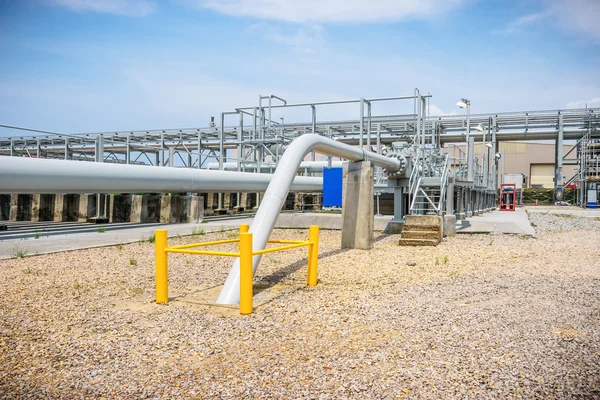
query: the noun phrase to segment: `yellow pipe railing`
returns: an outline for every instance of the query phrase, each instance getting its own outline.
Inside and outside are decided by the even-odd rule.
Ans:
[[[307,285],[314,287],[317,283],[319,226],[309,226],[309,241],[281,240],[269,240],[268,243],[285,245],[268,249],[252,251],[252,233],[248,233],[249,225],[244,224],[240,226],[240,239],[223,240],[168,247],[167,230],[155,230],[156,271],[156,304],[168,303],[168,253],[176,253],[240,257],[240,314],[247,315],[253,312],[253,281],[252,260],[254,255],[264,254],[306,246],[308,247],[308,262]],[[229,243],[238,243],[238,252],[209,251],[199,250],[188,250],[192,248]]]

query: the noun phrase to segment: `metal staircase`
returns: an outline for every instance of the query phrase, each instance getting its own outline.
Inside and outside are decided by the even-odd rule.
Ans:
[[[422,165],[430,165],[429,169],[423,168],[414,168],[409,182],[410,204],[409,215],[442,215],[445,200],[449,168],[448,164],[449,160],[449,153],[438,157],[438,167],[431,167],[431,163],[435,161],[435,157],[418,157]],[[428,170],[431,176],[419,176],[419,171]]]

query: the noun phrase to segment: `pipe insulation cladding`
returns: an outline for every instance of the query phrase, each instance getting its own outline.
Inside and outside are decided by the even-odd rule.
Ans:
[[[193,169],[187,168],[155,167],[136,165],[100,163],[81,161],[53,160],[0,156],[0,194],[74,193],[108,193],[112,192],[129,193],[235,192],[261,192],[266,190],[274,175],[268,174]],[[291,192],[322,192],[322,178],[316,177],[297,177],[292,180]]]
[[[330,139],[325,138],[316,134],[306,134],[292,141],[280,160],[249,230],[253,235],[253,251],[261,250],[265,248],[274,226],[291,186],[292,181],[300,164],[308,152],[312,151],[353,161],[371,161],[375,165],[383,167],[392,173],[398,171],[401,167],[401,162],[397,159],[369,152],[359,147],[355,147]],[[239,291],[240,267],[239,258],[236,258],[217,300],[217,304],[239,304],[240,295]],[[253,256],[253,276],[255,275],[262,255]]]

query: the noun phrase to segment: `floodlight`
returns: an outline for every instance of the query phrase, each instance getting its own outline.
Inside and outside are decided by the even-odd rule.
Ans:
[[[493,147],[492,143],[489,143],[489,142],[485,144],[487,147],[492,148],[493,148]]]
[[[467,108],[468,104],[469,104],[469,100],[464,98],[463,98],[458,102],[455,104],[461,108]]]
[[[478,125],[474,127],[474,129],[480,132],[484,132],[484,129],[481,124],[478,124]]]

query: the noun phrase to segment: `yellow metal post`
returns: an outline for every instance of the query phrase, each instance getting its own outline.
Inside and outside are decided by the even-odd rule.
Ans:
[[[253,285],[252,262],[253,255],[252,254],[252,233],[241,233],[240,236],[239,248],[240,258],[240,314],[245,315],[253,313]]]
[[[165,250],[167,247],[167,230],[155,230],[155,251],[156,273],[156,303],[159,304],[168,302],[168,270],[167,253]]]
[[[240,227],[240,234],[243,233],[248,233],[249,229],[249,225],[247,224],[241,224]]]
[[[312,243],[307,247],[309,248],[308,255],[308,267],[307,286],[315,286],[317,283],[318,257],[319,245],[319,226],[311,225],[309,231],[309,241]]]

